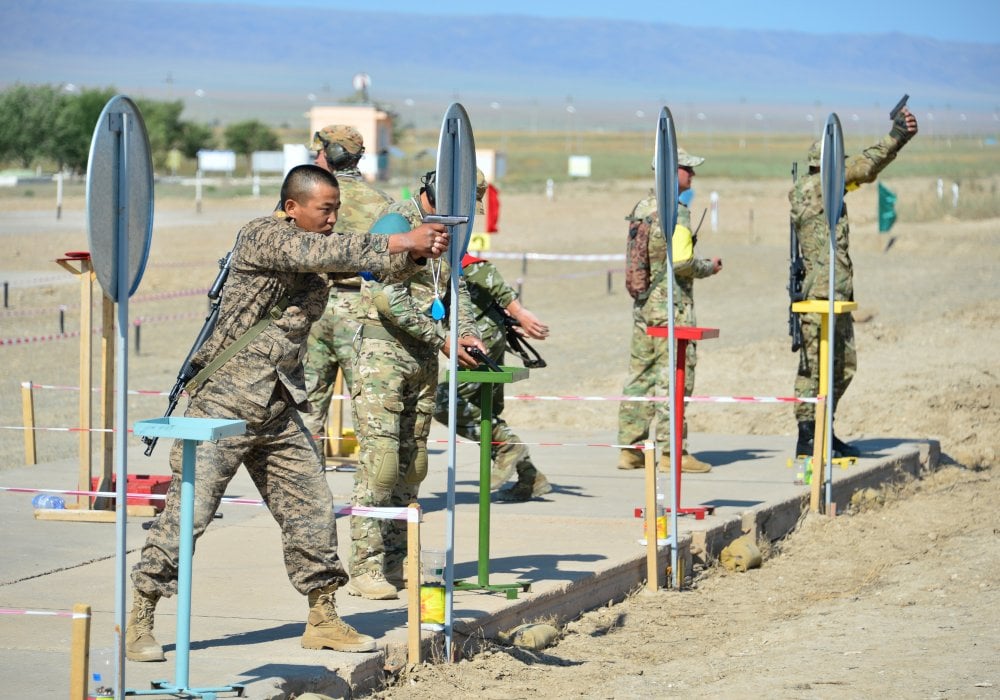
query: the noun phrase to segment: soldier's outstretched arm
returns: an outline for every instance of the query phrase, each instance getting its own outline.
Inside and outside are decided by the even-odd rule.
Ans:
[[[438,258],[448,250],[449,240],[449,234],[445,226],[441,224],[422,224],[409,232],[390,235],[388,252],[393,253],[407,252],[413,260],[418,262],[427,258]]]

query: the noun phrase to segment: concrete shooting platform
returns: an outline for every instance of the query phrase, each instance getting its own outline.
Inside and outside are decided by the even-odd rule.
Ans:
[[[454,593],[455,647],[541,617],[573,618],[583,611],[619,600],[644,583],[646,571],[642,524],[633,511],[644,503],[644,472],[617,470],[618,449],[586,446],[607,443],[609,435],[514,428],[530,446],[533,460],[554,484],[552,493],[527,503],[492,503],[490,581],[531,580],[531,590],[510,601],[503,593],[458,590]],[[311,690],[338,697],[379,684],[386,667],[406,663],[406,600],[372,601],[337,593],[337,610],[352,626],[379,639],[377,652],[358,654],[305,650],[300,645],[308,604],[287,582],[277,527],[264,507],[223,504],[218,518],[198,543],[193,562],[190,687],[244,684],[244,697],[272,700]],[[91,669],[114,644],[115,528],[112,524],[35,520],[31,494],[0,492],[0,515],[4,523],[4,543],[0,566],[0,607],[15,614],[0,615],[0,669],[5,697],[67,697],[69,688],[71,623],[68,617],[27,615],[22,611],[69,612],[76,602],[92,605]],[[791,531],[809,506],[809,486],[795,484],[795,469],[786,466],[795,437],[692,434],[691,451],[714,466],[710,474],[683,474],[682,505],[711,505],[715,510],[703,519],[681,516],[681,555],[713,560],[727,543],[749,530],[774,541]],[[833,469],[833,500],[842,511],[855,491],[938,467],[939,444],[913,437],[857,440],[864,454],[850,469]],[[457,452],[456,578],[475,580],[477,569],[479,447],[459,445]],[[426,514],[421,533],[423,549],[443,549],[445,536],[446,442],[431,442],[431,471],[422,488],[421,504]],[[176,597],[159,602],[155,632],[166,652],[166,663],[126,663],[125,688],[147,690],[151,682],[175,677]],[[0,472],[0,485],[11,487],[74,489],[79,462],[75,458]],[[168,444],[161,444],[152,458],[143,457],[139,439],[130,439],[129,474],[168,474]],[[142,518],[130,518],[127,530],[128,570],[134,565],[145,536]],[[336,470],[327,476],[337,503],[348,503],[354,474]],[[230,485],[227,496],[259,497],[243,469]],[[348,519],[337,520],[342,556],[349,553]],[[435,424],[430,439],[446,440],[446,429]],[[430,649],[433,632],[423,632],[425,649]]]

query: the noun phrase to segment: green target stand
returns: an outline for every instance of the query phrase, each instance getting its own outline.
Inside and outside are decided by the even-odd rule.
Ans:
[[[476,581],[455,581],[454,588],[460,590],[485,590],[505,593],[508,599],[517,599],[519,591],[528,592],[531,581],[518,581],[511,583],[490,583],[490,496],[493,403],[494,386],[528,379],[529,369],[521,367],[501,366],[499,372],[485,367],[474,369],[462,369],[457,371],[457,380],[461,383],[476,383],[480,385],[481,420],[480,427],[478,567]]]

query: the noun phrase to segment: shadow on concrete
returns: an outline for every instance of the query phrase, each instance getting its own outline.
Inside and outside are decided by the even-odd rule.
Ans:
[[[771,459],[775,454],[779,454],[780,450],[762,449],[754,449],[744,449],[721,451],[723,450],[701,450],[691,453],[700,459],[715,467],[723,466],[735,463],[759,460]]]

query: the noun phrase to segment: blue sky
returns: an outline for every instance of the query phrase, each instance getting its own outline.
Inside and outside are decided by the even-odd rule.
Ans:
[[[666,0],[570,0],[501,0],[494,4],[460,0],[435,0],[431,2],[414,2],[410,0],[182,0],[144,0],[159,2],[220,2],[277,6],[292,5],[374,11],[387,11],[439,15],[521,14],[542,17],[574,17],[611,18],[740,29],[792,30],[823,33],[877,33],[896,32],[945,40],[960,40],[994,44],[1000,42],[1000,3],[996,0],[907,0],[831,0],[816,2],[755,2],[751,0],[694,0],[688,3]]]

